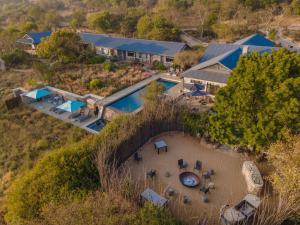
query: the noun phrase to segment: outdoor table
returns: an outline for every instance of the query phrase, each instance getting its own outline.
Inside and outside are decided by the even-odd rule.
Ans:
[[[160,148],[161,149],[165,149],[166,153],[168,149],[168,146],[164,140],[158,140],[160,141],[156,141],[154,144],[154,147],[157,151],[159,155]]]
[[[153,189],[147,188],[146,188],[142,194],[141,192],[141,197],[145,200],[146,200],[152,203],[157,206],[161,207],[167,204],[168,200],[152,190]]]

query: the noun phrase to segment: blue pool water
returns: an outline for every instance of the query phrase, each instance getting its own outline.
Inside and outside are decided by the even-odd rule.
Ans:
[[[87,126],[88,128],[98,132],[105,126],[105,124],[103,120],[97,120],[97,121],[91,124],[90,124]]]
[[[120,111],[129,113],[134,111],[138,109],[142,106],[143,103],[142,96],[146,89],[146,87],[140,89],[135,92],[120,99],[108,106]],[[158,80],[157,82],[161,84],[165,87],[166,91],[178,84],[175,82],[164,80]]]

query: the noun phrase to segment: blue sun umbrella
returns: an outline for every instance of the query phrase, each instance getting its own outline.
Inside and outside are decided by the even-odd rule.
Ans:
[[[31,91],[25,94],[25,96],[35,99],[39,99],[45,97],[52,94],[51,93],[51,92],[44,89],[37,89],[32,91]]]
[[[72,101],[70,100],[57,107],[59,109],[63,109],[61,110],[67,111],[72,113],[75,112],[86,105],[85,103],[78,101]]]

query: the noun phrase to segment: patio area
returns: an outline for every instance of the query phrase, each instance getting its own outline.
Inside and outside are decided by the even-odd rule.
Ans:
[[[35,90],[31,92],[25,93],[22,97],[24,103],[33,108],[44,113],[63,121],[67,123],[70,123],[76,126],[87,130],[94,133],[94,130],[88,128],[89,125],[99,120],[98,116],[92,110],[88,108],[86,103],[79,101],[67,99],[63,96],[56,93],[50,92],[47,95],[34,99],[38,96],[34,96]]]
[[[181,133],[174,133],[170,134],[164,134],[151,140],[141,148],[138,154],[128,160],[124,165],[128,168],[133,179],[140,181],[144,188],[150,188],[168,199],[171,210],[181,218],[185,218],[186,222],[195,223],[201,218],[207,217],[209,224],[219,224],[219,214],[222,206],[228,204],[233,205],[237,203],[244,197],[247,192],[247,186],[244,178],[242,174],[242,167],[244,159],[239,154],[226,150],[220,150],[202,140],[201,142],[198,140],[189,136],[185,136]],[[193,188],[189,188],[180,182],[179,175],[184,172],[191,172],[200,178],[200,184]],[[155,142],[163,139],[167,145],[167,151],[162,150],[158,153],[154,146]],[[205,173],[212,170],[215,172],[209,179],[205,179]],[[201,161],[201,171],[194,168],[197,160]],[[215,186],[208,189],[208,191],[203,189],[203,187],[208,187],[211,183]],[[179,159],[183,159],[182,166],[181,170],[179,164]],[[169,194],[172,190],[172,195]]]

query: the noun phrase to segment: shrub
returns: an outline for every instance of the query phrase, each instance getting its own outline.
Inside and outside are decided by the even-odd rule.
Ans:
[[[90,57],[88,60],[88,64],[100,64],[104,63],[106,59],[105,58],[104,56],[96,55],[97,56]]]
[[[30,62],[30,55],[27,53],[23,51],[16,49],[10,53],[3,55],[2,58],[4,61],[6,66],[11,67],[12,67],[20,65],[27,64]]]
[[[192,135],[196,136],[200,136],[200,137],[204,136],[207,132],[209,127],[209,120],[208,113],[206,112],[203,112],[199,113],[187,113],[183,115],[183,120],[184,126],[186,131]]]
[[[103,65],[103,70],[107,72],[113,71],[115,67],[115,65],[110,61],[108,60],[104,62]]]
[[[19,176],[13,183],[8,191],[6,205],[8,211],[5,217],[6,221],[10,224],[19,224],[21,220],[33,219],[39,216],[41,208],[49,203],[58,204],[66,198],[79,198],[89,191],[94,189],[99,186],[99,179],[96,167],[93,161],[93,153],[95,150],[95,141],[86,138],[84,141],[59,149],[53,151],[44,156],[36,165],[32,170]]]
[[[153,67],[153,69],[162,71],[166,70],[166,68],[162,62],[155,60],[152,65]]]
[[[94,79],[90,81],[89,86],[91,89],[101,88],[102,86],[103,85],[101,80],[99,79]]]
[[[173,218],[170,214],[165,208],[157,207],[150,203],[145,203],[144,207],[140,210],[138,215],[135,221],[134,225],[180,225],[183,224],[179,221]]]

